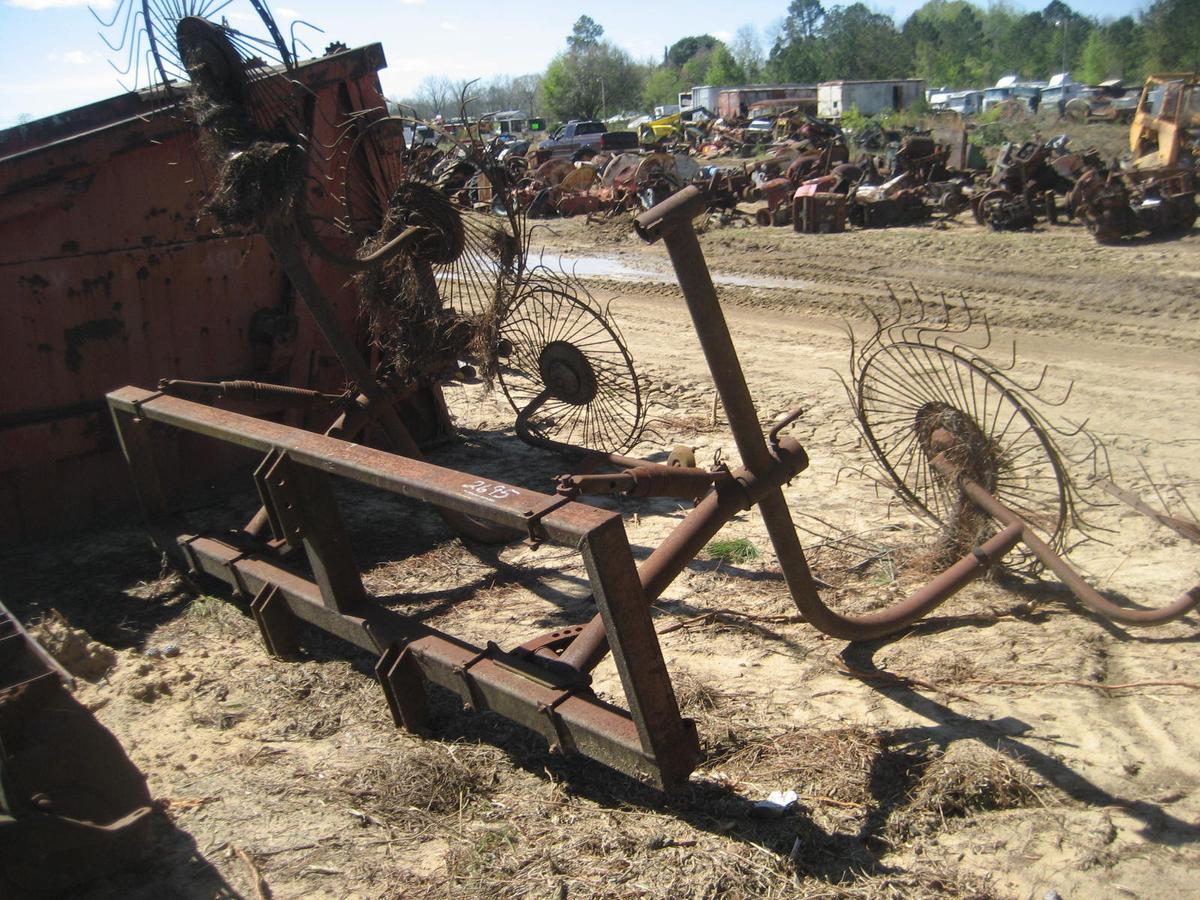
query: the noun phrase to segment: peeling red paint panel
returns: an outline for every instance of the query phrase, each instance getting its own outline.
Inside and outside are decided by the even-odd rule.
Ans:
[[[150,94],[127,94],[0,132],[0,301],[5,327],[0,331],[0,541],[27,539],[81,525],[110,510],[130,507],[127,479],[103,406],[104,392],[127,383],[153,387],[161,377],[246,378],[327,390],[340,388],[341,371],[322,362],[330,354],[263,240],[256,234],[214,236],[209,219],[199,216],[208,172],[192,124]],[[315,93],[318,123],[344,121],[347,96],[353,110],[383,106],[377,71],[386,64],[378,44],[302,64],[298,75]],[[357,302],[348,289],[346,273],[314,258],[309,264],[327,294],[335,301],[347,333],[356,334]],[[332,124],[314,137],[333,143]]]

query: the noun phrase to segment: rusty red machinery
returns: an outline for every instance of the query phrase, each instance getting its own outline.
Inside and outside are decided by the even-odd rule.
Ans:
[[[846,615],[823,602],[809,568],[781,488],[809,466],[803,446],[782,433],[801,413],[795,409],[764,435],[691,221],[709,206],[701,190],[688,188],[638,218],[635,228],[645,240],[665,242],[742,460],[741,467],[663,466],[556,440],[538,427],[538,412],[550,403],[585,405],[594,397],[595,368],[584,351],[553,340],[542,348],[546,382],[517,420],[521,435],[576,462],[580,474],[561,476],[554,496],[137,388],[114,391],[108,398],[140,497],[158,544],[194,572],[219,578],[248,598],[270,652],[286,657],[298,651],[294,623],[300,619],[379,655],[376,671],[397,723],[417,731],[424,725],[427,687],[434,684],[458,694],[469,709],[494,711],[545,736],[553,747],[591,757],[661,788],[679,786],[701,757],[693,725],[681,717],[650,616],[650,605],[730,519],[752,508],[761,512],[793,600],[808,623],[839,640],[866,640],[897,632],[928,613],[1012,552],[1021,548],[1056,573],[1086,607],[1115,621],[1144,626],[1170,621],[1200,605],[1200,585],[1160,610],[1123,608],[1093,591],[1059,554],[1061,527],[1045,538],[1005,496],[1003,448],[992,444],[966,404],[916,398],[902,446],[921,454],[933,488],[954,499],[960,517],[968,505],[999,526],[962,549],[960,556],[928,584],[890,607],[867,615]],[[532,540],[579,547],[598,611],[593,621],[503,645],[466,643],[376,604],[365,592],[330,484],[337,477],[406,496]],[[255,474],[274,540],[198,534],[174,518],[164,475],[174,471],[162,454],[164,433],[179,430],[253,450],[263,459]],[[698,504],[641,565],[635,565],[619,515],[583,505],[577,498],[598,494],[695,498]],[[876,419],[875,380],[891,378],[877,354],[868,358],[859,384],[860,418],[885,463],[898,464]],[[630,708],[622,710],[598,699],[590,688],[590,672],[611,652]],[[1048,478],[1053,493],[1058,459],[1050,454],[1043,474],[1031,475],[1014,496],[1023,497]],[[1036,419],[1019,434],[1044,450],[1049,446]],[[303,553],[306,575],[285,560]],[[615,474],[594,473],[607,465]]]
[[[1068,204],[1099,243],[1114,243],[1122,238],[1142,233],[1158,235],[1188,233],[1197,219],[1193,170],[1187,169],[1157,170],[1122,172],[1097,168],[1084,173],[1068,196]]]
[[[29,538],[81,525],[128,502],[120,485],[120,455],[104,409],[103,392],[128,382],[153,383],[163,376],[206,380],[251,379],[319,390],[340,390],[343,375],[311,318],[298,314],[295,289],[261,234],[250,228],[213,233],[211,217],[203,216],[206,171],[194,122],[179,113],[178,97],[147,89],[0,132],[0,278],[9,306],[0,340],[0,375],[7,386],[0,409],[0,540]],[[387,63],[378,44],[296,65],[294,75],[311,93],[316,140],[332,144],[343,112],[382,105],[377,72]],[[347,288],[344,270],[308,256],[313,277],[329,298],[342,330],[357,337],[357,300]],[[312,196],[309,201],[332,212],[331,197]]]
[[[305,650],[302,621],[375,655],[377,680],[398,726],[427,731],[430,689],[450,691],[470,710],[492,711],[543,736],[553,748],[589,757],[662,789],[679,787],[702,758],[695,725],[682,717],[651,617],[651,605],[727,522],[758,508],[793,599],[807,623],[840,640],[870,640],[906,628],[1011,554],[1053,570],[1086,607],[1117,622],[1153,626],[1200,606],[1200,586],[1158,610],[1123,608],[1094,592],[1061,556],[1073,500],[1044,422],[1022,404],[1019,393],[973,357],[907,338],[869,343],[858,357],[854,409],[873,452],[905,497],[954,529],[958,537],[946,569],[908,597],[867,616],[842,613],[821,599],[782,489],[810,465],[805,448],[783,432],[803,414],[799,407],[763,431],[692,222],[714,203],[701,188],[687,187],[640,215],[634,229],[647,242],[664,242],[740,456],[740,464],[699,468],[685,451],[665,466],[630,455],[645,427],[639,383],[615,328],[565,281],[525,269],[517,220],[505,209],[504,227],[482,224],[408,172],[402,122],[348,100],[339,81],[338,104],[322,111],[262,5],[254,2],[278,52],[270,62],[234,27],[193,16],[146,19],[175,48],[156,57],[165,82],[169,62],[187,80],[212,175],[205,194],[218,225],[261,235],[336,361],[338,391],[244,378],[201,378],[170,365],[156,388],[126,385],[106,394],[115,432],[154,542],[179,566],[247,598],[268,652],[286,660]],[[465,538],[557,544],[579,552],[597,613],[590,622],[481,643],[463,640],[378,602],[366,590],[334,485],[343,480],[426,504]],[[494,371],[517,413],[518,436],[567,460],[553,495],[421,459],[419,400],[433,398],[469,354]],[[197,528],[180,510],[180,498],[196,486],[188,455],[210,456],[252,469],[260,510],[220,531]],[[588,506],[581,497],[603,495],[695,499],[696,505],[661,545],[637,565],[620,514]],[[914,353],[948,374],[961,365],[995,391],[1008,416],[1002,433],[972,403],[913,365]],[[323,264],[353,282],[367,318],[368,353],[317,273]],[[597,695],[591,673],[611,653],[624,695],[624,708]],[[503,197],[507,176],[490,169],[488,183]],[[477,288],[491,299],[483,310],[463,291]],[[459,264],[466,257],[483,277],[472,283]],[[255,404],[255,416],[216,404]],[[425,424],[445,417],[437,404]]]

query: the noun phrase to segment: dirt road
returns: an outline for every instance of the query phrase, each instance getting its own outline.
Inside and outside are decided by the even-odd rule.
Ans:
[[[1084,614],[1056,582],[1003,578],[974,585],[927,623],[897,638],[848,647],[798,621],[759,517],[747,514],[728,527],[754,554],[737,562],[702,557],[670,588],[655,610],[665,654],[686,714],[696,717],[709,758],[686,791],[666,801],[590,763],[561,759],[505,723],[440,708],[434,741],[396,733],[369,675],[371,662],[318,639],[303,663],[268,661],[245,613],[162,572],[136,526],[99,532],[5,560],[4,598],[29,619],[51,606],[119,652],[115,670],[81,692],[144,770],[169,817],[154,864],[94,889],[91,896],[252,895],[259,875],[277,897],[312,896],[865,896],[1128,897],[1190,894],[1200,853],[1199,679],[1194,678],[1195,616],[1150,633],[1106,625]],[[927,578],[919,560],[936,535],[880,485],[841,382],[849,373],[845,319],[861,335],[870,329],[862,303],[886,306],[889,293],[972,308],[992,323],[990,357],[1006,361],[1016,340],[1017,373],[1032,383],[1050,366],[1039,394],[1062,404],[1045,412],[1065,429],[1084,421],[1104,446],[1116,481],[1180,515],[1200,509],[1200,361],[1200,236],[1099,249],[1078,226],[993,236],[970,224],[808,237],[777,229],[717,228],[702,237],[763,422],[800,403],[807,411],[793,429],[813,461],[786,493],[825,596],[842,609],[863,610],[903,595]],[[457,635],[501,641],[590,616],[574,553],[514,546],[491,557],[464,549],[426,514],[354,493],[347,497],[371,591]],[[655,402],[650,452],[688,442],[701,462],[736,452],[722,418],[713,421],[713,390],[661,248],[644,248],[616,225],[600,229],[570,221],[538,234],[552,257],[576,258],[620,326]],[[1122,506],[1084,507],[1098,537],[1071,555],[1100,588],[1159,605],[1200,580],[1197,548]],[[438,460],[545,490],[559,463],[512,437],[512,413],[499,394],[461,386],[446,392],[467,441]],[[620,504],[636,553],[647,554],[686,513],[678,503]],[[800,806],[780,820],[750,816],[747,804],[793,788]],[[1072,471],[1086,500],[1105,498],[1080,465]],[[620,698],[612,666],[601,667],[596,684]]]

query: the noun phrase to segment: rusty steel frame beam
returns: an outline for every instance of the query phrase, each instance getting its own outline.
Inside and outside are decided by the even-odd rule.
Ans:
[[[431,682],[458,694],[470,709],[492,710],[546,737],[552,747],[585,755],[665,790],[683,783],[701,757],[694,723],[681,717],[620,514],[489,480],[486,495],[478,492],[482,478],[321,435],[129,386],[108,394],[108,401],[143,513],[159,546],[193,570],[224,580],[240,593],[255,597],[252,609],[271,651],[284,655],[293,648],[289,617],[302,620],[381,657],[378,672],[393,713],[406,728],[420,728],[424,682]],[[578,671],[526,652],[505,652],[493,643],[480,648],[374,603],[364,592],[329,482],[331,477],[346,478],[494,524],[520,529],[534,538],[580,549],[629,706],[628,712],[596,698]],[[281,566],[269,553],[248,553],[213,537],[190,534],[174,519],[154,459],[154,430],[165,427],[193,433],[267,454],[260,471],[274,511],[273,524],[290,544],[303,547],[314,575],[311,579]]]

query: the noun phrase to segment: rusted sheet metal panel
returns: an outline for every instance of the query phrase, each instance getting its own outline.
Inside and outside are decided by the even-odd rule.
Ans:
[[[34,537],[83,523],[104,510],[128,504],[126,481],[103,408],[103,393],[126,383],[153,386],[162,377],[255,379],[323,389],[338,389],[343,376],[260,235],[213,236],[210,218],[198,216],[211,167],[203,162],[195,130],[181,115],[150,96],[129,94],[0,133],[0,295],[5,325],[0,334],[0,496],[0,541]],[[385,64],[379,44],[303,64],[300,77],[315,93],[314,137],[330,145],[348,112],[382,105],[377,70]],[[315,277],[337,306],[344,328],[354,335],[357,305],[342,271],[310,258]],[[309,203],[332,203],[318,188]]]

